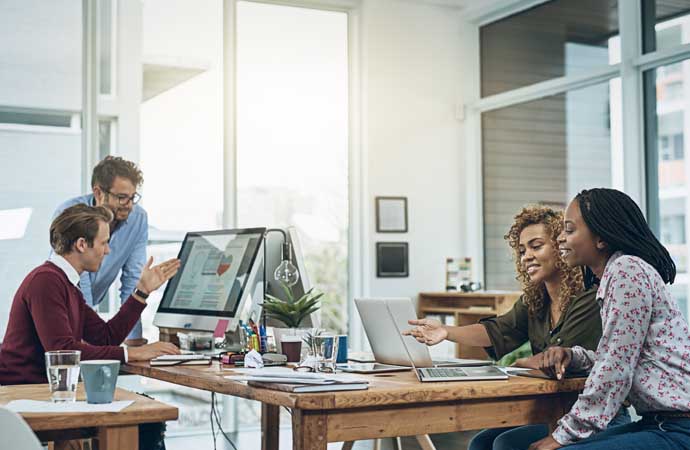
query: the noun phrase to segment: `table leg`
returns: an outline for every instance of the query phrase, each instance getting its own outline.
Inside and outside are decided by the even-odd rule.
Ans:
[[[417,434],[416,439],[419,445],[422,450],[436,450],[436,449],[428,434],[426,435],[418,435]]]
[[[292,428],[293,450],[327,450],[327,416],[319,411],[311,411],[294,409],[292,416]]]
[[[262,441],[262,450],[279,450],[279,438],[280,416],[280,406],[262,403],[261,421]]]
[[[138,425],[132,425],[134,426],[110,427],[102,427],[98,429],[98,450],[139,450],[139,432]]]

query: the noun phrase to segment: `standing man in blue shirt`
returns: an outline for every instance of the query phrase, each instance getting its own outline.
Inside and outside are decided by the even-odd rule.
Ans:
[[[121,282],[120,295],[121,303],[125,302],[134,291],[146,260],[146,247],[148,239],[148,224],[146,211],[137,204],[141,198],[137,190],[143,183],[143,175],[140,169],[132,162],[119,157],[108,156],[97,164],[92,173],[92,194],[76,197],[61,204],[57,209],[54,216],[58,215],[68,207],[81,203],[93,206],[105,206],[113,212],[114,220],[110,224],[110,253],[105,256],[98,272],[83,272],[79,283],[87,303],[95,307],[104,300],[111,285],[116,279],[119,272]],[[148,341],[143,338],[141,320],[139,320],[124,343],[134,346],[143,345]]]

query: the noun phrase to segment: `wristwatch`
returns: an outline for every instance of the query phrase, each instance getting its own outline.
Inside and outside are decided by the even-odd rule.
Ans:
[[[145,293],[141,290],[138,288],[137,287],[133,293],[133,295],[134,295],[138,296],[145,300],[149,297],[149,294]]]

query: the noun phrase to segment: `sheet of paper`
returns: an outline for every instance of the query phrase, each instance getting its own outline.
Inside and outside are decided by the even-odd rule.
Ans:
[[[26,400],[13,400],[4,406],[8,409],[20,413],[48,413],[91,412],[120,412],[134,402],[132,400],[126,401],[117,401],[107,404],[89,404],[85,401],[55,403],[48,401]]]
[[[299,384],[303,384],[326,385],[335,383],[335,380],[308,378],[288,378],[282,377],[260,376],[239,375],[237,376],[225,376],[224,378],[235,381],[254,381],[270,383]]]

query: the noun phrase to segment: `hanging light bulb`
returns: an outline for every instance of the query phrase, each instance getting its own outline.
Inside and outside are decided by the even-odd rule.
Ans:
[[[282,248],[282,261],[277,267],[274,272],[274,279],[290,287],[296,285],[299,279],[299,271],[291,261],[292,257],[292,248],[290,242],[284,242]]]

